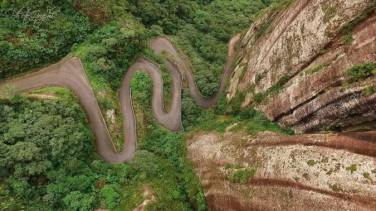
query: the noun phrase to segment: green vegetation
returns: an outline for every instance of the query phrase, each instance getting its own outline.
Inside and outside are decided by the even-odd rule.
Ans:
[[[83,15],[71,4],[64,1],[58,1],[48,0],[40,1],[36,0],[18,1],[12,1],[2,0],[0,3],[0,34],[0,67],[0,81],[40,67],[55,62],[65,56],[73,45],[82,42],[86,37],[94,28],[89,18]],[[47,14],[52,16],[43,20],[37,19],[36,14]],[[16,14],[28,14],[28,9],[30,16],[22,17],[17,17]]]
[[[345,45],[350,45],[352,44],[354,40],[352,36],[352,32],[357,25],[367,19],[373,12],[376,7],[376,4],[373,4],[365,10],[355,19],[346,25],[344,27],[344,35],[342,36],[342,40]]]
[[[335,171],[334,170],[332,167],[329,171],[328,170],[326,174],[330,176],[331,175],[333,175],[331,174]]]
[[[44,100],[32,101],[17,95],[8,100],[2,100],[0,106],[1,122],[0,137],[1,153],[0,157],[2,185],[2,196],[7,207],[14,209],[27,204],[28,208],[37,207],[47,210],[58,206],[68,209],[72,206],[69,198],[78,193],[83,201],[82,207],[93,206],[93,200],[88,195],[82,194],[93,188],[95,178],[93,170],[89,168],[94,158],[94,146],[92,140],[91,130],[84,124],[85,115],[81,112],[78,103],[70,104],[64,101],[51,100],[51,101]],[[3,194],[11,190],[16,203],[6,204],[7,196]]]
[[[257,169],[256,167],[253,167],[249,169],[248,168],[239,170],[235,170],[233,174],[229,177],[229,181],[232,183],[240,183],[245,184],[249,179],[249,178],[253,177],[256,173]]]
[[[294,134],[294,131],[290,129],[284,129],[282,128],[277,124],[271,121],[263,114],[251,108],[251,109],[246,110],[242,112],[241,116],[242,116],[243,120],[247,122],[246,126],[246,130],[248,134],[255,135],[259,132],[262,131],[271,131],[278,132],[283,134],[292,135]]]
[[[348,82],[349,84],[364,80],[365,78],[376,75],[376,67],[374,63],[362,63],[364,64],[356,65],[347,70],[348,78],[349,76]]]
[[[130,20],[127,22],[132,26],[130,27],[124,26],[118,23],[112,23],[101,28],[93,34],[89,36],[85,43],[77,49],[75,54],[81,58],[84,64],[85,69],[90,77],[90,79],[94,78],[107,85],[113,90],[117,90],[119,88],[121,80],[124,75],[126,70],[131,64],[135,55],[136,55],[143,50],[142,43],[146,38],[145,29],[134,21]]]
[[[241,169],[245,168],[243,164],[239,164],[239,163],[235,165],[234,168],[235,169]]]
[[[257,136],[258,133],[262,131],[273,131],[281,134],[290,135],[294,134],[294,131],[290,129],[283,129],[277,124],[271,121],[261,112],[257,111],[253,108],[247,108],[229,112],[219,113],[215,110],[204,110],[192,119],[196,118],[196,122],[189,122],[187,126],[187,131],[188,131],[194,128],[199,128],[204,131],[216,131],[222,133],[224,133],[227,127],[236,123],[237,125],[231,129],[232,132],[243,131],[253,136]],[[213,109],[222,106],[219,105]]]
[[[343,38],[341,38],[344,44],[346,45],[350,45],[352,44],[354,40],[352,36],[351,32],[349,32],[345,35],[341,37]]]
[[[189,208],[195,210],[205,210],[206,207],[201,188],[192,171],[193,167],[185,158],[185,148],[184,133],[173,133],[159,126],[152,118],[151,105],[151,82],[149,76],[143,72],[137,72],[131,83],[133,93],[132,97],[137,118],[138,131],[138,149],[150,153],[155,158],[145,158],[139,161],[135,158],[130,162],[138,162],[138,165],[144,165],[145,169],[140,169],[140,177],[149,184],[153,184],[157,190],[153,192],[158,196],[158,200],[150,205],[150,210],[170,209],[173,210],[185,210]],[[151,174],[148,171],[150,159],[157,159],[158,162],[154,169],[156,175],[161,175],[160,179],[149,182]],[[136,204],[132,206],[126,204],[122,207],[134,208]],[[174,182],[174,177],[178,179],[178,183]],[[172,193],[172,197],[164,193]],[[173,188],[179,187],[178,190]],[[165,172],[162,175],[161,171]]]
[[[373,85],[365,89],[362,93],[364,96],[369,96],[375,93],[376,93],[376,86]]]
[[[225,165],[225,170],[232,168],[232,165],[228,163]]]
[[[326,54],[329,50],[327,49],[321,49],[318,53],[318,55],[322,55]]]
[[[0,106],[1,121],[0,126],[1,163],[0,180],[0,202],[2,206],[11,209],[20,209],[25,206],[29,209],[57,210],[91,210],[98,207],[109,208],[116,210],[132,209],[142,203],[143,184],[148,184],[159,199],[150,205],[151,210],[160,209],[183,210],[189,209],[198,210],[205,210],[205,203],[201,188],[192,171],[193,166],[185,160],[185,147],[182,133],[172,133],[162,128],[154,123],[144,138],[139,141],[139,150],[133,160],[127,164],[116,165],[106,164],[97,157],[94,146],[92,132],[85,122],[85,116],[76,101],[66,99],[46,100],[29,100],[17,94],[9,100],[2,100]]]
[[[325,65],[319,65],[319,66],[312,68],[306,71],[305,73],[308,75],[315,73],[325,68]]]
[[[8,86],[4,89],[7,99],[0,99],[0,204],[2,210],[93,210],[97,208],[116,210],[132,210],[144,201],[143,192],[147,186],[158,198],[147,206],[147,210],[206,210],[206,203],[201,186],[193,172],[193,165],[186,160],[184,132],[173,133],[156,124],[151,113],[151,81],[147,74],[138,71],[132,81],[132,96],[137,118],[138,150],[134,159],[126,164],[112,165],[105,163],[96,156],[93,133],[77,100],[68,90],[60,88],[49,88],[32,92],[32,94],[52,94],[52,99],[27,98],[16,94],[17,87]],[[80,56],[103,113],[111,109],[115,110],[116,126],[122,128],[122,119],[117,94],[122,77],[137,56],[143,55],[161,65],[164,82],[164,94],[166,107],[168,111],[172,82],[162,58],[169,55],[156,56],[148,47],[149,40],[167,33],[185,54],[185,58],[191,66],[199,89],[204,96],[211,96],[218,88],[223,65],[226,60],[228,39],[249,26],[256,19],[260,12],[276,1],[272,0],[237,1],[219,0],[158,1],[152,0],[139,1],[123,0],[81,0],[58,1],[48,0],[41,1],[31,0],[21,1],[1,0],[0,5],[0,65],[5,68],[0,70],[0,81],[27,73],[58,61],[69,53]],[[214,109],[204,110],[198,107],[191,97],[188,89],[184,87],[182,94],[182,110],[183,124],[187,132],[198,129],[222,132],[231,124],[238,123],[238,129],[254,135],[261,131],[269,130],[285,134],[292,134],[291,130],[283,129],[252,108],[241,109],[241,103],[246,95],[240,93],[235,100],[227,104],[224,96]],[[54,16],[38,23],[14,16],[13,11],[27,12],[28,7],[32,11],[38,11],[42,14],[57,12]],[[257,172],[255,167],[250,169],[239,166],[230,181],[244,183]],[[124,133],[114,130],[111,134],[117,149],[121,149]],[[288,79],[273,86],[268,94],[276,93]],[[290,1],[277,1],[279,5]],[[230,170],[231,164],[224,167]]]
[[[254,98],[255,102],[259,104],[263,102],[267,97],[271,95],[276,94],[282,90],[284,85],[289,79],[289,77],[287,76],[283,76],[281,79],[265,92],[261,93],[258,93],[254,95]]]
[[[230,113],[235,114],[239,114],[237,113],[241,111],[241,107],[243,102],[245,98],[245,93],[241,92],[237,92],[234,98],[230,100],[230,102],[225,106],[224,104],[223,108],[227,108],[227,111],[230,111]],[[217,113],[218,111],[220,109],[217,109]]]
[[[356,171],[357,171],[357,165],[355,164],[350,165],[352,166],[346,167],[346,170],[351,171],[351,174]]]
[[[45,94],[49,95],[53,97],[56,97],[69,100],[69,101],[73,101],[75,100],[75,96],[72,95],[71,91],[67,90],[69,89],[58,87],[51,87],[42,89],[38,90],[35,90],[28,93],[33,94],[39,95],[38,94],[42,95]]]
[[[337,193],[338,192],[343,191],[339,186],[338,184],[333,184],[335,185],[329,185],[329,186],[332,191]]]
[[[232,128],[231,131],[243,131],[251,135],[255,136],[262,131],[273,131],[282,134],[290,135],[294,134],[294,130],[287,128],[282,128],[276,123],[271,121],[262,113],[256,110],[252,107],[241,108],[241,105],[244,100],[245,94],[241,92],[237,92],[236,96],[228,103],[224,94],[220,101],[213,109],[203,110],[198,106],[197,106],[192,98],[188,89],[183,89],[182,109],[183,125],[187,132],[188,132],[196,128],[199,128],[205,131],[215,131],[223,133],[227,127],[236,123],[237,125]]]
[[[370,175],[370,173],[366,172],[364,172],[363,175],[364,178],[371,180]]]
[[[17,86],[13,85],[5,85],[3,88],[3,92],[5,97],[9,98],[13,98],[16,95],[17,91]]]
[[[224,61],[226,61],[228,40],[232,36],[242,31],[250,25],[257,17],[260,12],[274,1],[254,0],[255,1],[242,0],[238,1],[232,0],[215,0],[197,10],[193,19],[192,23],[185,25],[179,30],[174,38],[177,47],[183,51],[186,55],[186,59],[190,61],[192,71],[194,72],[197,85],[198,88],[203,95],[208,97],[218,90],[220,80],[222,74]]]
[[[314,166],[317,162],[313,160],[310,160],[306,163],[310,166]]]

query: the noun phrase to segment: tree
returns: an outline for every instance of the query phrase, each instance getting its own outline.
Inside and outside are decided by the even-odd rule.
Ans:
[[[112,209],[116,207],[119,204],[121,196],[121,195],[115,190],[119,188],[117,184],[109,184],[111,185],[106,185],[100,190],[100,194],[105,200],[105,202],[107,206],[107,208]]]
[[[65,204],[69,210],[82,211],[93,210],[94,206],[95,199],[94,197],[89,195],[90,194],[84,194],[78,191],[74,191],[70,193],[63,199],[63,200]]]

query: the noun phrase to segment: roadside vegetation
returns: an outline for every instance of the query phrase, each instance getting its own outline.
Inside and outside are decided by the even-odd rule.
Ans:
[[[36,94],[53,93],[54,98],[49,99],[31,98],[26,95],[15,95],[12,87],[8,88],[8,98],[0,100],[0,210],[92,210],[98,208],[114,210],[131,210],[143,203],[144,186],[149,186],[158,199],[147,205],[147,210],[206,210],[206,204],[201,186],[193,172],[193,166],[185,157],[185,132],[196,129],[224,131],[227,126],[239,122],[239,126],[233,130],[245,130],[252,135],[265,129],[290,134],[253,109],[242,109],[240,100],[227,103],[225,98],[213,109],[203,110],[197,106],[186,87],[182,91],[182,111],[184,132],[173,133],[159,126],[154,120],[150,109],[152,84],[147,74],[138,72],[132,82],[132,94],[137,118],[138,150],[135,158],[129,163],[118,165],[105,164],[96,154],[93,133],[75,97],[66,89],[52,88],[32,92]],[[147,45],[150,40],[161,35],[169,35],[184,55],[193,70],[198,88],[204,96],[211,96],[218,88],[227,54],[227,43],[230,37],[248,27],[257,17],[259,12],[278,0],[239,0],[191,0],[165,1],[97,0],[39,1],[33,0],[21,1],[1,0],[0,5],[0,64],[0,81],[19,76],[58,61],[69,53],[80,57],[103,113],[114,109],[115,126],[122,127],[120,107],[117,94],[123,75],[137,56],[143,55],[161,65],[164,82],[165,97],[167,110],[171,89],[171,79],[164,65],[163,56],[154,55]],[[37,23],[14,16],[12,11],[25,11],[30,8],[45,13],[56,11],[56,16]],[[121,150],[124,133],[115,130],[111,135],[117,149]],[[253,170],[235,174],[233,182],[242,182],[254,174]]]
[[[72,45],[82,42],[91,31],[95,28],[91,23],[89,18],[81,14],[73,5],[63,1],[38,1],[34,0],[22,1],[12,1],[2,0],[0,3],[0,64],[0,82],[6,78],[13,77],[39,68],[48,65],[57,61],[68,54]],[[42,21],[37,19],[37,17],[27,17],[26,15],[38,10],[47,13],[53,17]]]
[[[183,133],[173,133],[152,122],[148,123],[149,127],[146,135],[139,140],[139,148],[134,159],[130,163],[114,165],[103,162],[96,154],[93,133],[76,99],[72,96],[46,100],[26,98],[20,95],[15,95],[1,101],[0,108],[0,204],[1,210],[39,209],[48,210],[92,210],[99,207],[115,210],[133,209],[143,202],[143,186],[150,185],[153,194],[157,195],[158,200],[150,204],[150,210],[205,210],[206,207],[201,187],[192,171],[193,167],[185,158],[185,151]],[[137,93],[147,95],[147,89],[143,89],[144,93]],[[143,102],[138,99],[133,99],[137,102]],[[136,76],[136,80],[144,79]]]

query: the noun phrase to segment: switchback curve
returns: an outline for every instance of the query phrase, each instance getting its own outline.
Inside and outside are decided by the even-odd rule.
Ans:
[[[203,108],[209,108],[215,105],[219,100],[225,87],[225,84],[231,70],[231,65],[234,58],[234,46],[236,42],[240,37],[240,33],[231,39],[228,46],[228,55],[219,89],[211,98],[204,98],[197,89],[193,75],[189,67],[182,58],[169,40],[165,37],[161,37],[154,40],[150,43],[150,47],[159,55],[163,50],[167,52],[184,68],[180,72],[178,67],[170,60],[166,58],[167,67],[172,76],[173,82],[171,107],[169,111],[165,112],[163,108],[163,80],[160,71],[160,66],[144,57],[138,57],[127,71],[123,78],[119,92],[119,95],[123,118],[124,142],[124,147],[121,152],[117,152],[114,146],[105,121],[100,109],[89,81],[85,73],[80,58],[69,56],[57,63],[51,66],[34,73],[18,78],[10,80],[0,84],[0,96],[3,95],[3,87],[6,85],[13,85],[17,86],[19,92],[26,92],[47,87],[55,86],[68,88],[76,95],[82,107],[85,111],[94,130],[96,141],[96,148],[99,155],[102,159],[110,163],[122,163],[131,160],[134,156],[137,146],[137,141],[136,122],[132,102],[130,84],[134,74],[140,70],[148,73],[153,82],[152,111],[157,122],[172,131],[178,131],[182,129],[181,116],[181,95],[182,77],[181,72],[185,74],[189,88],[195,101]]]

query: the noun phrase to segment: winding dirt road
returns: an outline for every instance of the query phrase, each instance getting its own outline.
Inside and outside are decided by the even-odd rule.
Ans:
[[[155,63],[143,57],[138,57],[127,71],[124,77],[119,91],[119,95],[123,117],[124,141],[124,147],[121,152],[117,152],[114,146],[105,121],[98,104],[91,86],[85,73],[80,58],[69,56],[56,64],[24,77],[13,79],[0,84],[0,96],[3,95],[3,87],[6,85],[14,85],[18,88],[18,92],[26,92],[47,87],[55,86],[68,88],[76,95],[82,107],[85,111],[92,126],[96,137],[96,146],[99,156],[106,161],[110,163],[122,163],[131,160],[134,156],[137,146],[137,137],[135,116],[132,104],[131,91],[130,84],[134,74],[140,70],[149,74],[153,83],[152,111],[157,122],[172,131],[178,131],[182,129],[181,116],[181,95],[182,77],[181,72],[185,73],[189,88],[195,101],[203,108],[209,108],[215,105],[219,101],[225,86],[226,81],[230,73],[232,62],[234,58],[234,45],[241,35],[236,35],[230,40],[228,50],[228,55],[219,89],[211,98],[204,98],[197,89],[193,75],[189,67],[182,58],[169,40],[165,37],[161,37],[156,39],[151,42],[150,47],[158,54],[166,50],[183,69],[180,72],[178,67],[168,59],[166,61],[168,69],[172,76],[173,80],[171,109],[167,112],[164,111],[163,100],[163,83],[159,66]]]

